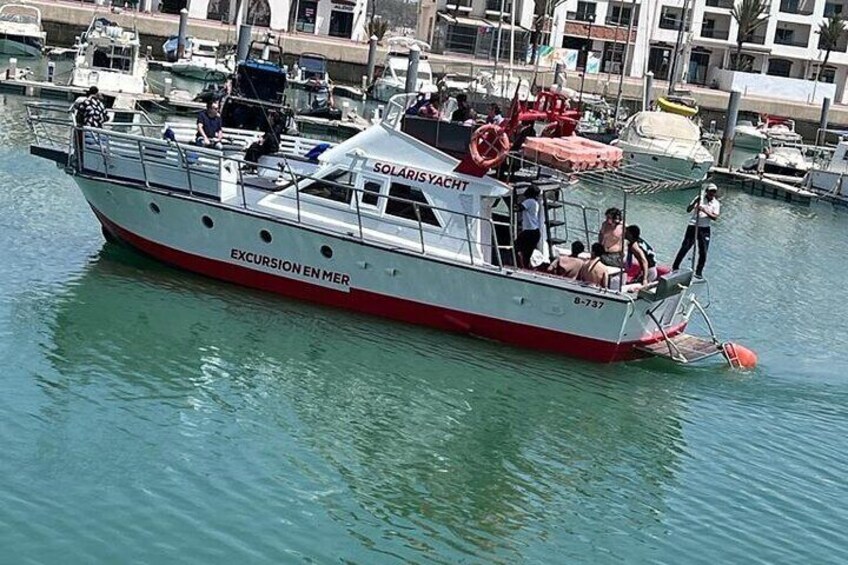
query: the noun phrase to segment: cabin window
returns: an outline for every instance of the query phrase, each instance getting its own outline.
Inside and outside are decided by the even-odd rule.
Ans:
[[[116,46],[112,47],[97,47],[92,56],[92,66],[122,72],[127,72],[131,71],[133,51],[131,47],[125,47]]]
[[[351,188],[355,182],[355,174],[348,171],[336,171],[323,178],[316,180],[300,190],[301,194],[306,194],[339,202],[347,204],[351,204],[351,197],[353,192]]]
[[[429,203],[422,191],[405,184],[395,183],[391,183],[389,194],[390,197],[386,205],[385,214],[392,215],[417,222],[416,207],[415,203],[422,203],[417,206],[420,215],[421,222],[427,224],[435,226],[440,226],[439,222],[433,210],[429,207]]]
[[[379,205],[379,198],[378,196],[381,191],[382,184],[374,181],[366,181],[363,185],[363,192],[361,198],[361,204],[369,206],[378,207]]]

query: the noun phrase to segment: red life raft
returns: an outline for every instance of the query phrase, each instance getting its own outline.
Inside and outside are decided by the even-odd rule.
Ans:
[[[559,138],[533,137],[527,139],[523,145],[523,153],[525,157],[564,172],[569,172],[618,167],[622,161],[623,153],[619,148],[577,136]]]

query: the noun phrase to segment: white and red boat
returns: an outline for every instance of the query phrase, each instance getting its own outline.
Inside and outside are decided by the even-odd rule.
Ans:
[[[413,98],[398,95],[390,102],[384,121],[321,154],[319,169],[311,176],[245,174],[238,159],[213,150],[107,129],[79,128],[66,149],[33,145],[32,153],[59,162],[74,178],[107,235],[165,263],[225,281],[335,307],[600,362],[626,360],[655,353],[687,363],[722,351],[717,339],[698,338],[684,333],[691,314],[701,310],[690,290],[691,271],[672,272],[653,287],[634,292],[608,289],[510,265],[515,228],[511,200],[515,192],[534,182],[544,190],[543,213],[548,220],[562,205],[564,181],[555,175],[507,184],[489,175],[476,173],[461,160],[404,132],[404,110]],[[557,244],[548,231],[548,245]]]

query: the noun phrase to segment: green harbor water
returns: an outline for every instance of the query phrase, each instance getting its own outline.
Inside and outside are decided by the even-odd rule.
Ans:
[[[50,163],[29,156],[22,98],[0,95],[0,375],[0,563],[670,563],[848,563],[848,305],[846,301],[848,214],[818,205],[806,209],[725,189],[706,274],[710,282],[710,313],[722,336],[758,351],[761,366],[750,374],[730,371],[718,362],[684,368],[653,360],[606,366],[585,363],[299,303],[178,272],[104,241],[94,217],[72,180]],[[672,258],[685,228],[688,192],[631,199],[628,214],[666,262]],[[619,202],[613,192],[575,194],[601,207]]]

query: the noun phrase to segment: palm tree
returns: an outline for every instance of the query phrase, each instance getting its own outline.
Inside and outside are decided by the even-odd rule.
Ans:
[[[819,41],[819,49],[825,50],[825,56],[820,66],[816,78],[816,82],[820,81],[822,73],[829,59],[830,54],[837,46],[840,41],[846,33],[845,22],[838,13],[830,16],[824,21],[820,23],[818,32],[820,36]]]
[[[750,41],[753,35],[759,27],[766,23],[770,7],[768,0],[740,0],[738,4],[735,4],[731,10],[731,15],[738,25],[738,29],[736,41],[737,47],[732,64],[733,70],[742,70],[741,53],[743,42]]]

